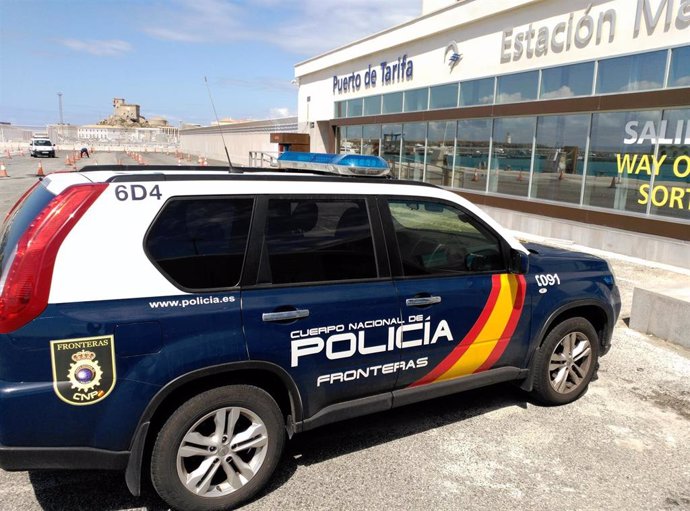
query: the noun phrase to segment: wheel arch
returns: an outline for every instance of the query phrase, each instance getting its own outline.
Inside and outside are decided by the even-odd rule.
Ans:
[[[613,329],[613,313],[609,311],[605,303],[597,300],[579,300],[563,305],[551,313],[533,337],[527,365],[530,376],[523,381],[521,388],[528,391],[532,391],[533,383],[533,366],[537,353],[541,348],[548,334],[558,325],[569,318],[582,317],[591,323],[598,335],[601,355],[605,354],[608,350]]]
[[[301,398],[296,385],[288,373],[278,366],[268,362],[246,361],[208,367],[190,372],[180,376],[163,387],[154,397],[147,406],[139,421],[130,445],[130,454],[125,475],[128,488],[133,495],[138,496],[141,492],[141,477],[147,461],[146,453],[150,454],[156,434],[173,411],[183,402],[197,394],[217,387],[234,384],[253,385],[266,391],[274,398],[285,418],[288,435],[292,436],[295,431],[295,423],[301,423],[303,410]]]

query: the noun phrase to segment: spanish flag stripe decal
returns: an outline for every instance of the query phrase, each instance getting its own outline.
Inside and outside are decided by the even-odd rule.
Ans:
[[[518,324],[523,309],[526,290],[526,282],[524,276],[520,275],[513,281],[517,287],[514,302],[513,310],[507,325],[499,340],[497,345],[489,357],[476,372],[480,372],[491,368],[499,359],[505,350]]]
[[[469,332],[452,352],[428,374],[410,386],[416,386],[450,379],[489,369],[498,360],[505,350],[518,323],[523,309],[526,287],[524,276],[504,275],[492,276],[492,290],[481,314]]]
[[[489,318],[498,298],[501,285],[500,275],[494,275],[492,278],[492,289],[482,312],[473,326],[464,338],[448,356],[442,361],[428,374],[409,386],[418,386],[433,382],[454,365],[464,354],[477,337],[480,331],[482,330]]]

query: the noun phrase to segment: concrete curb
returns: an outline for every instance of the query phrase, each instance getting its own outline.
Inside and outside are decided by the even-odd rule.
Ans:
[[[635,287],[633,293],[632,307],[629,328],[658,337],[690,349],[690,290],[686,287],[680,288],[648,289]]]

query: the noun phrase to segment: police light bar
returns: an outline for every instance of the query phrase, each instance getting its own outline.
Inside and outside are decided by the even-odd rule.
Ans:
[[[391,175],[388,163],[381,157],[370,155],[291,152],[289,151],[281,154],[277,159],[278,167],[284,169],[293,169],[324,172],[341,175],[356,176],[383,177]]]

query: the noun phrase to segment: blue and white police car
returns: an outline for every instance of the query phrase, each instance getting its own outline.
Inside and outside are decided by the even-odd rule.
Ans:
[[[453,192],[421,183],[387,179],[388,167],[379,157],[287,153],[279,160],[280,169],[90,166],[79,172],[51,174],[28,190],[5,218],[0,239],[0,467],[6,470],[90,468],[123,470],[131,493],[137,495],[146,476],[164,500],[177,509],[225,509],[247,500],[266,484],[279,461],[286,438],[324,424],[498,382],[514,381],[544,404],[567,404],[582,395],[597,372],[598,358],[609,350],[613,327],[620,310],[619,294],[607,261],[592,256],[521,243],[480,210]]]

